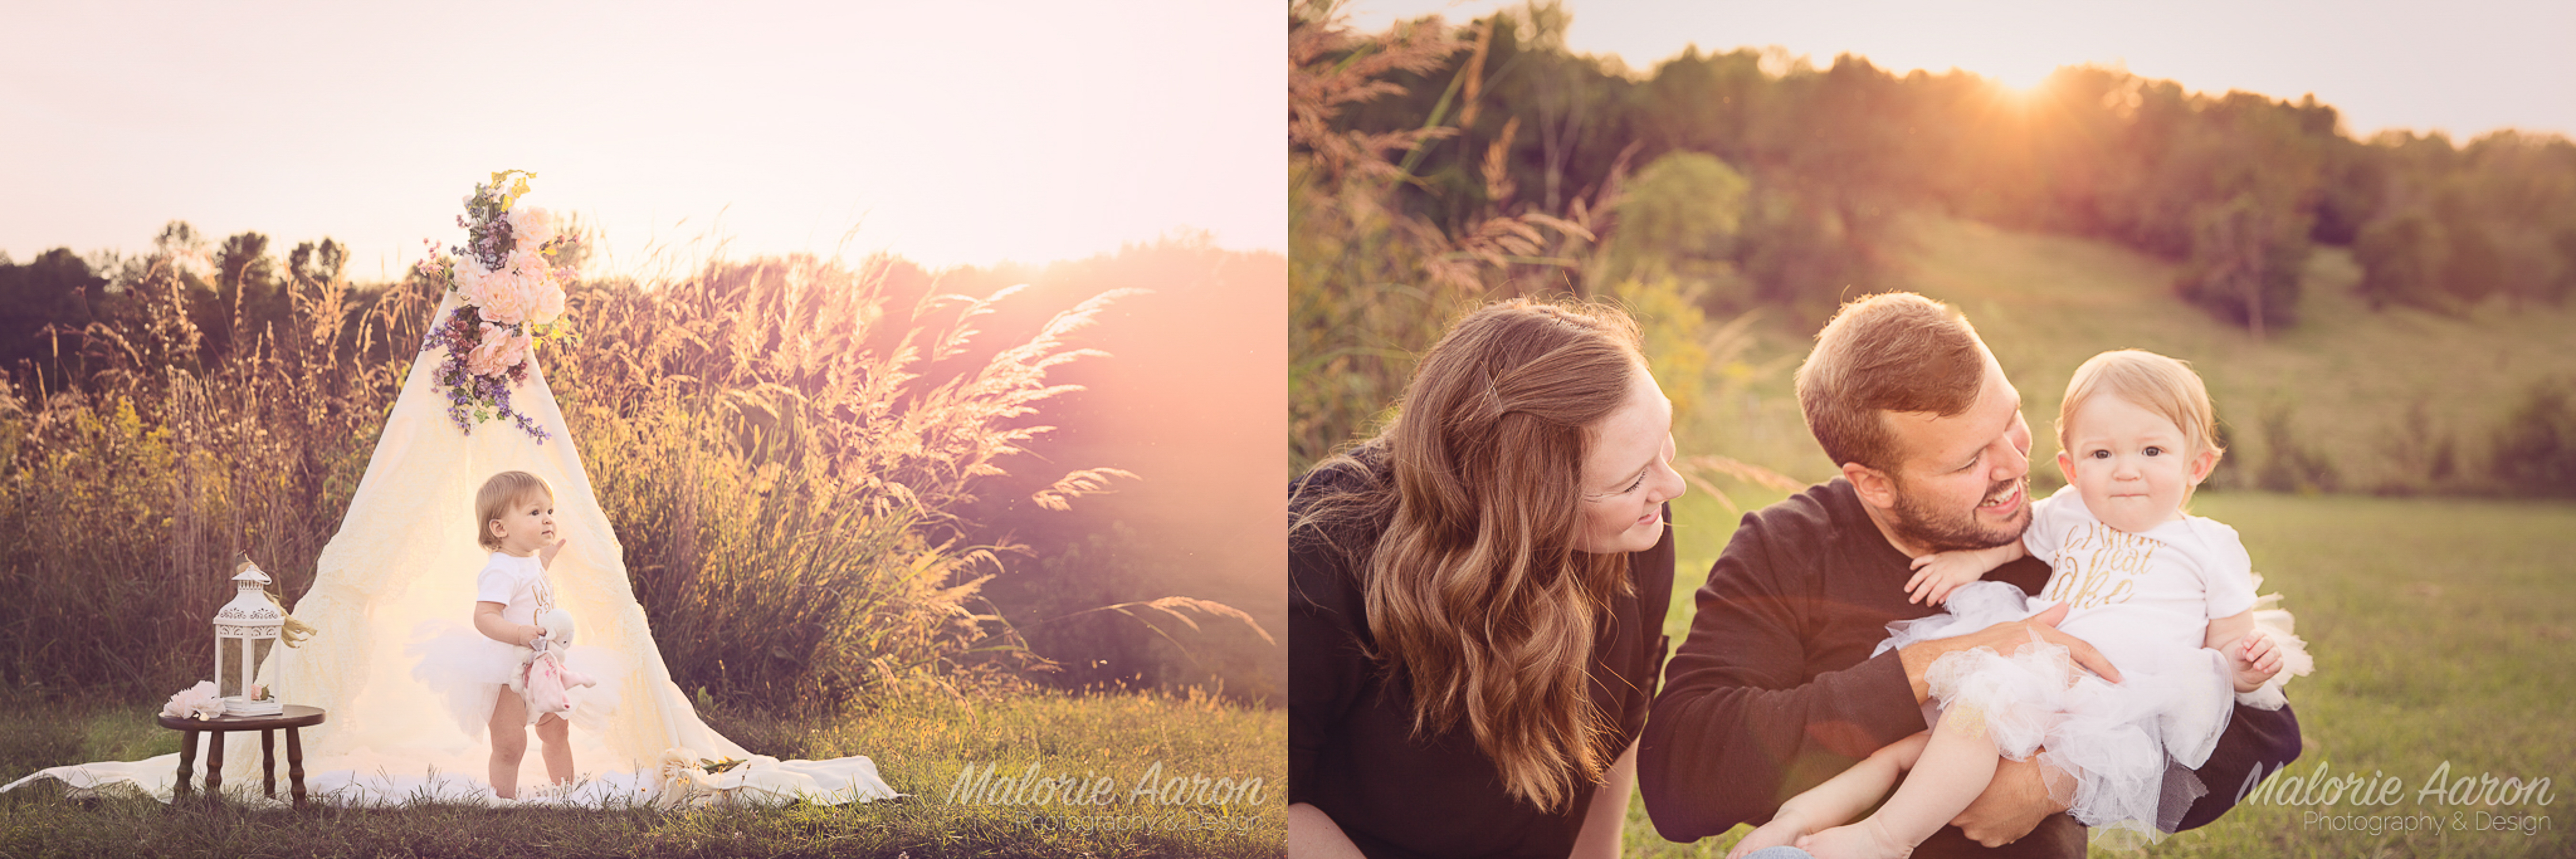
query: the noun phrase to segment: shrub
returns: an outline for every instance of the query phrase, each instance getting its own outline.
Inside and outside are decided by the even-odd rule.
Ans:
[[[2532,384],[2494,435],[2492,475],[2513,492],[2534,496],[2576,497],[2576,396],[2570,396],[2576,384],[2565,380],[2543,380]]]
[[[1750,182],[1715,156],[1680,150],[1655,159],[1629,185],[1626,198],[1617,204],[1618,230],[1603,250],[1607,283],[1676,278],[1703,292],[1703,303],[1734,312],[1754,307],[1753,286],[1737,272],[1738,236],[1743,227]]]
[[[2267,208],[2249,191],[2220,204],[2204,204],[2193,209],[2190,258],[2175,288],[2180,296],[2250,330],[2258,338],[2271,329],[2286,328],[2296,323],[2301,282],[2311,249],[2307,237],[2310,219],[2295,213]]]
[[[2442,306],[2441,279],[2450,255],[2450,238],[2442,224],[2423,211],[2408,210],[2371,222],[2359,234],[2353,246],[2354,257],[2364,267],[2364,276],[2356,291],[2377,308],[2393,302],[2429,306]]]
[[[2274,491],[2286,491],[2310,494],[2336,491],[2340,482],[2339,469],[2322,453],[2303,439],[2291,424],[2287,406],[2275,403],[2262,424],[2268,453],[2256,478],[2259,488]]]
[[[2457,483],[2458,453],[2454,435],[2435,430],[2428,396],[2417,395],[2397,425],[2383,433],[2381,447],[2388,470],[2375,491],[2383,495],[2404,495],[2438,490]]]
[[[912,503],[885,507],[868,503],[863,486],[839,477],[821,461],[765,461],[713,424],[714,408],[672,395],[620,414],[592,405],[574,423],[595,489],[623,545],[629,576],[674,679],[684,688],[706,688],[725,704],[799,716],[830,712],[869,691],[900,680],[936,677],[954,667],[963,643],[982,637],[982,619],[965,607],[984,579],[973,574],[994,560],[988,550],[930,543],[923,534],[924,514]]]

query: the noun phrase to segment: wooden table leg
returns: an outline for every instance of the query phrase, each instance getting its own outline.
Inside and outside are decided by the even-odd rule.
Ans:
[[[224,731],[210,731],[209,747],[206,764],[207,764],[206,789],[209,799],[220,799],[221,767],[224,756]]]
[[[174,796],[183,798],[191,794],[198,735],[198,731],[184,730],[182,746],[178,768],[178,779],[174,789]]]
[[[290,786],[293,805],[299,809],[303,806],[306,798],[300,741],[300,728],[290,727],[286,729],[287,736]]]
[[[275,774],[274,729],[262,729],[261,735],[263,774],[263,791],[265,797],[273,799],[275,795]]]

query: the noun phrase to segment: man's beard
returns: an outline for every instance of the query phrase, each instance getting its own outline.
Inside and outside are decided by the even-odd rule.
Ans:
[[[2025,477],[1994,484],[1980,499],[1980,504],[2017,483],[2022,497],[2019,513],[2013,520],[1994,528],[1983,527],[1977,522],[1975,509],[1953,512],[1938,510],[1919,501],[1899,479],[1890,529],[1903,539],[1933,552],[1978,550],[2004,545],[2020,538],[2030,521],[2030,505]]]

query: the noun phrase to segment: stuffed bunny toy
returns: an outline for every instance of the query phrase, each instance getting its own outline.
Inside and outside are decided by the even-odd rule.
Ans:
[[[574,639],[575,626],[569,613],[557,607],[538,617],[538,625],[547,630],[547,636],[534,642],[538,646],[517,648],[523,666],[511,675],[509,686],[525,698],[528,721],[533,724],[546,714],[569,714],[573,707],[568,693],[571,688],[597,685],[595,679],[566,667],[561,655]]]

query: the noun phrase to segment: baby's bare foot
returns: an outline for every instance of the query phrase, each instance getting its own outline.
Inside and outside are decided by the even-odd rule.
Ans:
[[[1873,817],[1853,824],[1823,830],[1798,840],[1794,846],[1812,853],[1820,859],[1902,859],[1909,855],[1913,846],[1895,838]]]

